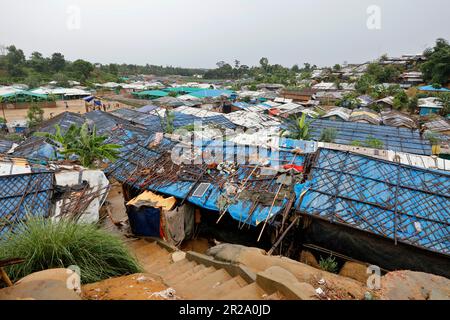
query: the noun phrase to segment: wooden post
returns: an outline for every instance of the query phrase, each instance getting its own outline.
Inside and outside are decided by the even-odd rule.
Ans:
[[[9,287],[13,286],[13,284],[5,271],[1,266],[0,268],[0,275],[1,277]]]

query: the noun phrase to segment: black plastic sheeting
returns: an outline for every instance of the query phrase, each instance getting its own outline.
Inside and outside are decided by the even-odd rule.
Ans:
[[[303,244],[313,244],[350,257],[354,259],[370,263],[390,271],[397,270],[408,270],[425,272],[443,276],[450,278],[450,258],[446,256],[429,252],[415,247],[400,243],[395,244],[392,240],[387,239],[340,225],[331,223],[324,221],[313,219],[311,224],[307,229],[300,231],[301,235],[301,240]]]

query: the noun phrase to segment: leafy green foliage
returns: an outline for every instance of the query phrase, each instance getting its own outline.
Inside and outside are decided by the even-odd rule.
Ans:
[[[448,83],[450,76],[450,46],[448,42],[444,39],[437,39],[436,43],[434,48],[425,50],[424,54],[427,59],[427,61],[422,64],[421,69],[423,73],[424,80],[433,83],[441,85]]]
[[[286,136],[292,139],[301,140],[306,140],[310,139],[310,126],[313,121],[309,120],[307,120],[306,115],[305,113],[302,113],[301,117],[295,117],[289,121],[287,130],[282,130],[280,135],[284,135],[288,130],[289,134]]]
[[[425,139],[429,140],[430,144],[433,145],[439,145],[441,141],[441,140],[436,133],[429,131],[427,131],[424,135]]]
[[[25,75],[24,67],[26,58],[22,50],[21,49],[17,49],[16,47],[12,45],[7,48],[8,52],[5,56],[4,59],[4,64],[9,75],[14,78],[20,77]]]
[[[342,99],[336,102],[336,105],[342,107],[352,109],[356,108],[358,105],[358,99],[357,101],[358,94],[354,92],[350,92],[343,95]]]
[[[62,133],[59,125],[55,125],[56,130],[54,134],[43,132],[36,132],[35,135],[48,138],[58,148],[59,152],[67,158],[73,155],[77,156],[82,166],[87,167],[92,167],[96,162],[105,160],[106,159],[113,162],[117,159],[121,146],[116,144],[108,144],[104,142],[109,138],[104,135],[97,135],[96,129],[95,125],[90,131],[87,123],[85,123],[80,127],[72,124],[64,135]]]
[[[362,142],[358,140],[355,140],[351,142],[351,146],[355,146],[360,147],[364,144]]]
[[[390,96],[394,96],[399,93],[405,91],[398,84],[396,85],[385,86],[383,85],[376,85],[371,88],[371,92],[370,94],[372,98],[377,99],[381,99]]]
[[[206,71],[203,69],[195,69],[166,66],[147,65],[143,66],[128,64],[96,64],[95,66],[89,62],[79,59],[73,62],[67,61],[62,53],[54,53],[49,57],[44,57],[40,52],[33,52],[27,60],[22,50],[18,49],[14,46],[8,46],[6,56],[0,56],[0,74],[2,77],[1,81],[5,83],[21,82],[25,83],[31,87],[35,87],[52,80],[57,81],[57,86],[68,87],[68,80],[76,80],[87,86],[95,82],[105,82],[109,81],[120,82],[120,74],[152,74],[160,76],[169,75],[180,75],[184,76],[203,75]]]
[[[131,255],[121,239],[111,233],[101,229],[94,224],[80,224],[70,220],[55,221],[48,218],[29,217],[25,222],[19,222],[14,231],[6,235],[4,239],[0,240],[0,259],[19,257],[24,258],[25,262],[17,265],[6,267],[6,271],[14,282],[31,273],[51,268],[66,268],[72,265],[80,267],[82,284],[100,281],[111,277],[140,272],[141,268],[135,258]]]
[[[321,135],[319,141],[331,143],[336,139],[337,134],[337,130],[334,128],[326,128],[322,130]]]
[[[376,80],[374,76],[369,74],[365,74],[362,76],[356,81],[355,86],[356,91],[360,94],[370,94],[372,89],[375,84],[377,84]]]
[[[384,145],[382,141],[373,137],[374,136],[368,136],[365,141],[365,145],[368,147],[378,149],[382,149]]]
[[[410,97],[408,104],[408,111],[412,113],[417,109],[418,105],[418,98],[419,97],[415,96],[411,98]]]
[[[437,95],[443,105],[443,109],[441,111],[441,115],[446,116],[450,114],[450,93],[440,93]]]
[[[209,70],[205,73],[204,77],[210,79],[239,79],[248,76],[254,78],[255,81],[259,83],[276,83],[288,85],[295,85],[297,82],[297,75],[300,73],[302,79],[302,74],[306,74],[309,77],[316,66],[312,66],[306,62],[303,68],[301,68],[296,65],[291,68],[284,67],[278,64],[271,65],[266,57],[262,57],[259,62],[259,66],[250,67],[246,65],[234,64],[234,66],[224,61],[220,61],[216,64],[218,68]]]
[[[370,63],[367,69],[367,74],[372,76],[376,83],[388,83],[393,82],[397,80],[401,73],[401,71],[403,71],[401,67],[390,65],[385,65],[387,66],[377,63]]]
[[[330,255],[330,256],[324,259],[321,257],[320,256],[319,264],[320,268],[325,271],[333,273],[337,273],[338,269],[338,264],[335,260],[335,257],[334,257]]]
[[[88,79],[91,73],[94,69],[94,66],[90,63],[81,59],[78,59],[71,64],[70,69],[76,76],[76,78],[85,81]]]
[[[401,109],[408,106],[409,100],[409,99],[406,93],[402,90],[395,95],[393,101],[393,107],[396,109]]]
[[[175,116],[173,112],[169,110],[165,110],[164,116],[162,116],[158,113],[157,112],[160,122],[160,123],[164,133],[168,133],[170,134],[174,132],[174,122]]]
[[[44,113],[43,109],[39,107],[36,103],[32,103],[30,107],[27,112],[27,122],[29,127],[33,127],[37,125],[43,121],[43,117]]]

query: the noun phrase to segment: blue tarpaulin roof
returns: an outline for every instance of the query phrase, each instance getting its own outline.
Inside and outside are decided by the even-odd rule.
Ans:
[[[13,223],[17,223],[26,218],[26,215],[43,216],[48,216],[52,207],[51,198],[53,188],[54,172],[41,172],[34,173],[0,176],[0,237],[10,229]]]
[[[13,145],[13,142],[11,141],[4,140],[0,140],[0,154],[3,153],[5,153],[11,149]]]
[[[363,123],[335,121],[322,119],[315,119],[310,126],[310,134],[313,140],[319,140],[322,132],[326,128],[334,128],[336,131],[336,137],[333,142],[339,144],[349,145],[353,142],[358,141],[363,144],[371,137],[380,140],[383,144],[383,149],[422,155],[431,155],[431,146],[429,141],[421,136],[419,131],[405,128],[387,126],[383,126]]]
[[[232,104],[233,106],[238,108],[241,109],[245,110],[248,109],[249,106],[251,106],[251,104],[244,102],[233,102]]]
[[[178,128],[194,124],[194,122],[201,123],[205,125],[210,124],[214,124],[226,128],[233,129],[237,126],[234,124],[223,115],[217,115],[205,117],[198,117],[194,115],[184,113],[175,111],[172,111],[174,117],[173,124],[174,128]],[[143,114],[137,110],[122,108],[123,109],[118,109],[111,112],[113,115],[129,121],[132,121],[138,124],[145,126],[150,130],[154,132],[162,131],[160,117],[154,114]]]
[[[199,98],[213,98],[218,97],[222,95],[229,96],[235,93],[234,91],[229,90],[209,89],[203,89],[205,90],[201,90],[189,93],[189,95]]]
[[[443,92],[450,92],[450,89],[446,88],[435,88],[431,85],[426,85],[428,86],[422,86],[418,88],[419,90],[424,91]]]
[[[147,105],[145,106],[144,106],[140,108],[136,109],[138,111],[144,113],[148,113],[155,110],[159,108],[158,106],[152,105]]]
[[[87,102],[88,102],[92,101],[95,97],[96,96],[88,96],[82,99]]]
[[[303,186],[296,186],[297,194],[303,190],[308,190],[301,202],[297,199],[296,208],[303,213],[335,223],[339,223],[368,232],[429,250],[450,255],[450,173],[433,170],[428,170],[386,161],[347,152],[325,149],[319,149],[318,157],[312,168],[309,179]]]
[[[165,168],[161,159],[163,154],[162,150],[172,150],[172,154],[178,149],[173,149],[174,142],[164,139],[158,150],[148,148],[138,145],[126,152],[123,157],[107,168],[106,173],[121,182],[140,189],[144,188],[182,199],[188,195],[192,187],[196,185],[196,181],[186,181],[178,177],[170,178],[173,174],[172,170],[180,173],[180,168],[173,169],[173,163],[169,159],[169,165]],[[242,182],[252,171],[253,167],[240,166],[233,178],[229,174],[220,173],[210,174],[214,175],[210,180],[211,185],[202,197],[196,197],[191,195],[186,199],[190,202],[208,210],[221,211],[219,200],[226,193],[224,187],[220,182],[237,179],[234,183]],[[228,213],[235,219],[255,226],[266,219],[270,210],[270,204],[259,204],[252,209],[253,199],[240,199],[228,207]],[[302,141],[290,142],[283,138],[280,144],[284,150],[277,153],[270,149],[264,150],[265,156],[269,161],[268,165],[275,167],[291,163],[302,166],[304,162],[304,156],[292,153],[292,148],[299,147],[303,150],[309,150],[311,142]],[[223,159],[233,161],[237,156],[252,155],[263,148],[257,146],[237,145],[221,141],[203,141],[201,145],[197,145],[204,154],[211,150],[224,154]],[[261,182],[266,193],[271,193],[272,199],[280,185],[276,182],[276,178],[273,174],[264,180],[249,182],[245,189],[255,194],[261,191]],[[271,210],[271,217],[281,212],[289,197],[281,197]],[[193,165],[199,170],[203,165]],[[148,173],[146,169],[153,169],[152,173]],[[149,176],[153,176],[151,180],[147,180]],[[145,144],[150,144],[151,138]],[[191,165],[186,166],[193,170]]]

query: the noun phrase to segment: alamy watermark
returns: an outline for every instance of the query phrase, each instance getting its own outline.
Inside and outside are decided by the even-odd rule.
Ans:
[[[66,280],[66,286],[69,290],[73,290],[79,294],[81,293],[81,271],[79,267],[75,265],[72,265],[68,267],[66,273],[67,271],[68,276]]]
[[[366,23],[367,28],[370,30],[380,30],[381,28],[381,9],[379,6],[375,5],[371,5],[367,8],[366,12],[368,16]]]
[[[375,265],[369,265],[366,272],[370,275],[368,278],[366,283],[368,288],[372,290],[379,290],[381,287],[381,272],[380,267],[379,267]]]
[[[196,165],[229,162],[241,164],[277,167],[287,161],[280,158],[280,151],[287,150],[284,144],[287,141],[276,133],[259,132],[250,130],[245,132],[241,129],[222,131],[218,129],[204,128],[201,122],[194,122],[194,131],[189,131],[183,128],[175,130],[171,138],[178,142],[171,151],[171,158],[174,164]]]
[[[79,6],[73,5],[68,6],[66,12],[67,15],[66,26],[69,31],[77,30],[81,29],[81,10]]]

